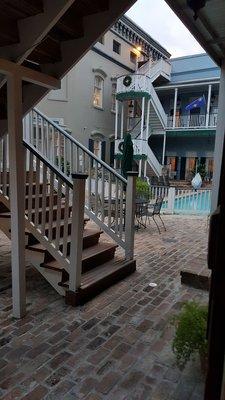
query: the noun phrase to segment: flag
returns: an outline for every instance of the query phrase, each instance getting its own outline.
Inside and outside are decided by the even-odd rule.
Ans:
[[[186,106],[185,109],[187,111],[189,111],[193,109],[201,107],[206,105],[206,102],[204,94],[203,96],[195,100]]]

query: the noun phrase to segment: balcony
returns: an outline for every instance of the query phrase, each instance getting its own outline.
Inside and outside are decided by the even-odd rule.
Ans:
[[[117,79],[117,92],[116,96],[118,100],[131,99],[141,97],[151,98],[150,97],[152,89],[151,79],[147,76],[146,75],[134,74],[129,74],[131,75],[126,75],[122,76]]]
[[[206,114],[192,115],[185,115],[177,116],[175,117],[175,121],[173,121],[173,116],[168,116],[167,121],[167,128],[170,129],[191,129],[216,128],[217,124],[217,119],[218,115],[217,113],[213,113],[208,116],[208,119]]]

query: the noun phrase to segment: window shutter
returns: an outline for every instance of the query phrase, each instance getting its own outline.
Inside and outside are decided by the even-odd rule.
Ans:
[[[113,166],[114,164],[114,160],[115,146],[114,141],[111,141],[110,144],[110,165]]]
[[[93,139],[89,139],[89,149],[92,153],[94,150],[94,143]]]
[[[105,161],[105,157],[106,153],[105,155],[106,151],[106,142],[104,141],[102,141],[101,146],[101,158],[104,162]]]

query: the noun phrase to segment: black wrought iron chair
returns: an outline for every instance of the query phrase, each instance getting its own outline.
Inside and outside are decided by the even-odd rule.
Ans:
[[[166,231],[166,228],[164,223],[162,219],[160,214],[163,202],[163,197],[157,197],[155,204],[151,205],[148,206],[146,214],[146,223],[148,218],[149,224],[150,222],[150,218],[152,218],[157,227],[159,233],[161,233],[160,228],[155,217],[158,217],[162,223],[162,225],[165,231]]]

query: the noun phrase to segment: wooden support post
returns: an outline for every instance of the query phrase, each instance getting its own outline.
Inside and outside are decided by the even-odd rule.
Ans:
[[[23,145],[22,103],[22,80],[15,75],[9,75],[7,79],[8,101],[8,121],[9,143],[10,182],[10,197],[11,219],[11,233],[12,251],[11,255],[12,271],[12,286],[13,308],[13,316],[16,318],[20,318],[24,316],[26,311],[26,294],[25,271],[25,173],[25,149]]]
[[[218,198],[221,170],[223,151],[225,131],[225,61],[224,61],[221,68],[221,73],[219,93],[218,108],[218,116],[216,133],[214,153],[214,164],[213,181],[213,185],[211,205],[211,211],[215,211],[218,205]]]
[[[125,254],[126,260],[132,260],[134,255],[134,244],[135,214],[136,202],[135,204],[136,194],[136,178],[138,174],[136,171],[130,171],[132,172],[127,172],[127,179],[126,202],[126,206],[125,229],[125,242],[126,240]]]
[[[81,285],[82,260],[83,238],[84,216],[85,194],[85,185],[88,175],[76,173],[77,174],[72,174],[73,184],[73,191],[72,214],[71,242],[70,270],[69,277],[69,292],[77,292]]]

